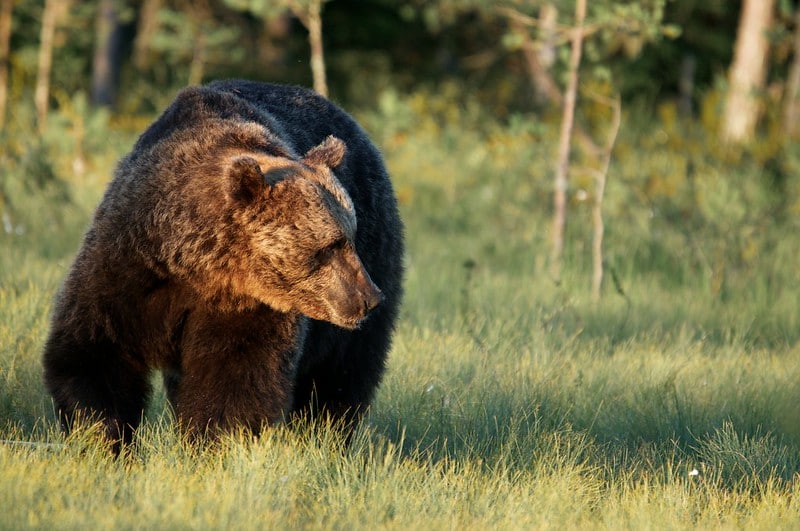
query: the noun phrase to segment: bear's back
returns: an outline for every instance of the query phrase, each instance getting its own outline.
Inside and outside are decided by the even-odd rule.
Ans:
[[[281,138],[283,131],[279,125],[250,102],[227,93],[205,86],[200,87],[190,87],[181,91],[171,105],[141,134],[131,153],[137,154],[145,152],[179,132],[195,130],[200,130],[204,124],[212,120],[225,120],[235,123],[251,122],[264,125],[273,133],[275,138]]]
[[[312,90],[303,87],[265,83],[247,80],[221,80],[210,83],[206,87],[249,103],[255,111],[271,121],[266,124],[269,129],[277,128],[276,133],[298,153],[304,153],[321,142],[329,135],[333,135],[345,141],[351,158],[367,158],[369,166],[381,159],[366,134],[349,114]]]

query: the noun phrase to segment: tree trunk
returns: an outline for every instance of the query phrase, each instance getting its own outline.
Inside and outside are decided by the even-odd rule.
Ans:
[[[49,92],[55,31],[59,13],[63,5],[61,0],[46,0],[42,16],[42,24],[40,34],[40,46],[39,50],[37,76],[34,97],[37,119],[37,125],[40,132],[45,131],[49,104]]]
[[[528,29],[517,19],[513,18],[509,21],[514,32],[522,36],[522,53],[525,58],[525,62],[534,92],[535,102],[540,105],[547,102],[560,103],[562,99],[561,92],[552,77],[547,74],[547,69],[541,61],[541,55],[537,52],[536,47],[528,32]]]
[[[509,19],[512,30],[522,38],[521,50],[526,61],[527,70],[535,93],[535,100],[537,104],[543,104],[549,102],[561,104],[562,98],[560,90],[547,71],[552,64],[555,56],[554,42],[543,42],[535,43],[532,39],[528,28],[521,18],[512,14]],[[542,25],[547,24],[553,26],[552,30],[553,34],[557,12],[550,3],[543,7],[540,17]],[[506,11],[507,17],[510,12]]]
[[[13,0],[0,0],[0,130],[4,129],[6,111],[8,96],[8,79],[11,29]]]
[[[689,118],[693,115],[694,84],[697,62],[693,53],[685,53],[681,62],[679,82],[678,85],[679,91],[678,110],[680,115]]]
[[[117,0],[100,0],[96,22],[96,39],[93,60],[91,87],[91,102],[95,105],[113,105],[115,97],[118,69],[117,63],[120,37],[119,32],[119,17]]]
[[[498,11],[508,19],[512,28],[522,39],[521,47],[530,81],[536,93],[535,100],[540,103],[545,99],[544,103],[554,106],[562,106],[564,98],[556,82],[548,71],[547,61],[554,59],[547,50],[549,45],[545,44],[544,49],[531,39],[528,27],[533,24],[532,19],[511,8],[499,6]],[[573,134],[580,147],[585,153],[595,155],[600,154],[600,149],[594,142],[587,132],[578,125],[574,124]],[[555,22],[554,18],[557,14],[553,5],[549,4],[541,9],[545,10],[548,5],[552,8],[549,13],[542,13],[539,22],[534,23],[540,26],[543,35],[547,40],[549,32],[556,30],[548,27]],[[552,54],[556,53],[553,47]]]
[[[608,140],[602,154],[601,167],[595,178],[596,185],[592,210],[593,240],[593,252],[592,300],[597,303],[600,299],[602,283],[604,274],[603,261],[603,251],[604,223],[602,215],[602,208],[605,189],[613,150],[621,123],[621,102],[619,96],[615,99],[606,101],[612,108],[613,115]]]
[[[551,69],[555,62],[557,57],[557,49],[558,29],[557,25],[558,11],[555,5],[551,3],[546,3],[540,8],[539,17],[538,45],[537,54],[539,62],[547,72]]]
[[[736,143],[745,142],[753,138],[760,111],[757,93],[764,88],[769,50],[769,45],[766,34],[772,23],[774,0],[743,0],[732,64],[729,73],[729,87],[725,105],[722,127],[722,136],[724,140]]]
[[[570,152],[570,143],[574,121],[578,81],[578,71],[581,60],[583,37],[583,28],[586,12],[586,0],[576,0],[575,26],[572,30],[570,58],[568,76],[568,83],[564,99],[558,156],[554,181],[554,214],[552,240],[551,274],[556,283],[560,283],[562,266],[566,217],[568,175]]]
[[[200,30],[194,39],[192,59],[190,65],[188,81],[188,85],[197,85],[201,84],[203,80],[206,61],[206,43],[205,34]]]
[[[190,85],[198,85],[202,83],[204,77],[208,52],[207,47],[208,43],[207,38],[207,34],[213,27],[213,15],[208,0],[184,0],[178,4],[182,9],[188,13],[190,22],[192,43],[192,51],[187,83]]]
[[[314,90],[324,97],[328,98],[328,90],[326,78],[324,56],[324,50],[322,36],[322,22],[321,13],[323,0],[311,0],[306,7],[300,5],[294,2],[290,6],[293,13],[300,21],[309,33],[310,59],[313,83]]]
[[[286,59],[285,40],[289,36],[291,27],[291,17],[289,13],[283,13],[277,17],[262,18],[264,26],[258,37],[258,63],[264,65],[272,71],[286,67]]]
[[[133,52],[133,62],[137,69],[143,70],[149,66],[151,62],[150,42],[158,27],[158,13],[161,7],[162,0],[143,0],[142,6],[139,15]]]
[[[324,52],[322,37],[321,0],[313,0],[308,7],[307,27],[309,34],[309,41],[311,52],[311,66],[314,90],[325,97],[328,97],[328,90],[325,71]]]
[[[783,123],[783,128],[786,135],[792,137],[800,134],[800,99],[800,8],[795,15],[793,60],[789,71],[784,102]]]

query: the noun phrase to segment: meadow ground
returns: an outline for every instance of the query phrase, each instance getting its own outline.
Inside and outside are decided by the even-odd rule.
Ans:
[[[741,164],[735,175],[708,162],[695,183],[687,182],[680,146],[648,152],[636,140],[622,138],[607,195],[607,279],[600,303],[589,300],[589,233],[586,204],[572,201],[565,272],[558,286],[546,272],[552,136],[514,124],[476,132],[464,123],[425,122],[427,114],[409,102],[387,99],[379,115],[362,117],[385,151],[402,204],[408,243],[406,298],[384,384],[352,447],[343,453],[326,429],[269,428],[256,441],[235,433],[215,448],[195,449],[180,442],[158,386],[134,448],[124,459],[111,458],[88,427],[64,440],[55,426],[51,403],[42,386],[40,356],[52,300],[106,181],[111,161],[132,143],[131,135],[110,136],[110,147],[98,150],[85,168],[69,160],[63,170],[56,147],[49,163],[60,184],[25,185],[37,162],[8,156],[4,229],[0,244],[0,528],[195,528],[199,529],[332,528],[520,529],[525,528],[800,528],[800,272],[800,235],[795,204],[773,215],[774,197],[747,184],[763,178],[759,163]]]

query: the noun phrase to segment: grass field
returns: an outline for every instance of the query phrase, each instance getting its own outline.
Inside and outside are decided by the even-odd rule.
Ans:
[[[109,148],[95,148],[80,176],[55,146],[49,162],[72,199],[48,182],[34,190],[25,186],[32,163],[7,155],[6,230],[0,236],[0,454],[0,528],[184,528],[207,529],[295,528],[502,529],[547,528],[799,528],[800,520],[800,232],[791,185],[784,191],[782,215],[774,214],[777,195],[753,184],[765,180],[759,162],[720,164],[705,159],[694,191],[688,191],[680,146],[648,151],[632,137],[622,138],[607,194],[607,279],[601,302],[590,301],[588,206],[576,200],[571,205],[567,260],[562,282],[557,286],[546,272],[552,135],[515,126],[471,128],[469,115],[428,123],[412,101],[384,100],[381,113],[361,117],[385,151],[402,204],[408,242],[406,300],[384,384],[353,446],[343,453],[327,431],[275,427],[254,441],[234,433],[215,448],[195,449],[180,442],[159,388],[129,456],[112,459],[87,428],[64,440],[56,428],[51,405],[41,383],[40,355],[52,300],[101,192],[112,160],[133,142],[131,134],[117,133]],[[647,192],[656,184],[667,192]]]

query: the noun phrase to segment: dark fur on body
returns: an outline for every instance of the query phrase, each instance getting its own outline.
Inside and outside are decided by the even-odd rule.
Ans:
[[[46,386],[52,395],[64,428],[69,430],[77,414],[103,421],[109,440],[127,442],[138,425],[149,393],[151,370],[162,369],[168,396],[185,431],[201,435],[244,425],[255,431],[288,415],[326,414],[350,430],[369,404],[383,374],[401,296],[402,227],[389,178],[379,154],[360,127],[345,112],[307,89],[242,81],[227,81],[183,90],[169,108],[141,136],[130,154],[121,160],[56,301],[50,334],[43,357]]]

